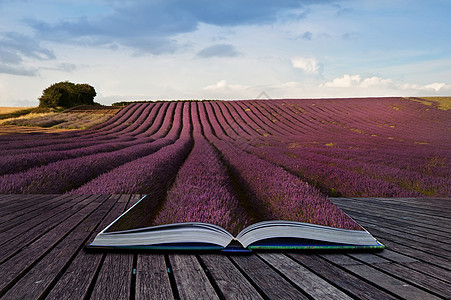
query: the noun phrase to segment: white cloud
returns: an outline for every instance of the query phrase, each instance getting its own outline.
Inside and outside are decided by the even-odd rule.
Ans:
[[[378,77],[371,77],[369,78],[365,78],[362,82],[361,80],[360,86],[366,88],[374,86],[389,86],[393,84],[393,80],[391,79],[385,79]]]
[[[407,84],[402,84],[399,89],[408,90],[429,91],[433,91],[438,92],[442,90],[449,89],[451,89],[451,85],[446,85],[448,84],[435,82],[430,84],[424,85],[420,85],[405,83]]]
[[[218,91],[237,90],[244,90],[249,87],[242,85],[236,85],[230,84],[225,80],[220,80],[222,81],[218,81],[216,84],[207,86],[203,88],[205,90],[214,91]]]
[[[296,57],[291,59],[292,66],[296,68],[302,69],[304,72],[309,73],[316,73],[320,70],[320,66],[315,58],[300,57]]]
[[[323,86],[330,87],[339,87],[344,88],[353,86],[358,85],[361,83],[361,79],[360,75],[352,75],[344,74],[343,77],[339,77],[332,80],[333,81],[327,82]]]
[[[350,90],[365,90],[367,91],[379,89],[393,93],[409,92],[414,94],[417,92],[441,92],[447,90],[451,90],[451,85],[436,82],[428,84],[422,85],[407,83],[395,83],[391,78],[372,77],[362,78],[359,74],[353,75],[345,74],[341,77],[338,77],[328,82],[319,85],[319,87],[341,88],[343,89],[347,88]]]

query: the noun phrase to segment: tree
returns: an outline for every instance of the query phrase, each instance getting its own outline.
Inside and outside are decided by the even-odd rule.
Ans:
[[[84,104],[89,105],[95,104],[93,100],[96,95],[95,88],[87,84],[75,84],[68,81],[53,84],[49,87],[44,90],[41,97],[39,98],[40,104],[39,106],[42,107],[54,108],[61,107],[66,108]]]

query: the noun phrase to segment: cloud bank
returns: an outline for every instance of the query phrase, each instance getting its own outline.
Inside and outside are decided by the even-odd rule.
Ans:
[[[394,91],[409,91],[413,92],[418,91],[428,91],[432,92],[449,91],[451,90],[451,85],[447,84],[443,82],[436,82],[423,85],[420,85],[408,83],[399,83],[395,82],[391,79],[386,79],[379,77],[374,76],[372,77],[363,78],[359,75],[353,75],[345,74],[341,77],[337,77],[332,80],[325,83],[319,85],[320,88],[326,87],[333,88],[351,88],[366,89],[373,88],[386,89],[390,89]]]
[[[132,48],[139,52],[155,54],[172,53],[180,47],[173,39],[174,35],[195,31],[200,23],[204,23],[219,26],[231,26],[265,24],[270,24],[289,11],[296,18],[295,11],[314,3],[336,2],[331,0],[314,1],[310,0],[283,0],[279,1],[265,0],[239,0],[220,1],[198,0],[189,1],[181,0],[155,1],[140,0],[127,2],[113,1],[110,8],[112,12],[106,15],[91,17],[81,16],[73,20],[50,23],[36,18],[28,20],[28,24],[34,29],[38,37],[47,40],[55,40],[88,45],[108,46],[119,45]]]

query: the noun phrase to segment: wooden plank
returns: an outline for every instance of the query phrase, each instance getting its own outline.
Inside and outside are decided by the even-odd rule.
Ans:
[[[400,243],[378,236],[378,238],[381,242],[387,246],[387,248],[392,250],[414,258],[416,259],[442,268],[449,269],[451,268],[451,263],[448,259],[437,256],[426,251],[408,246],[404,244],[402,240],[398,241]],[[421,247],[421,244],[416,246]]]
[[[69,201],[65,204],[57,207],[55,209],[41,215],[36,218],[31,219],[29,223],[22,226],[15,227],[5,232],[0,234],[0,236],[5,242],[2,246],[2,252],[0,252],[0,262],[2,262],[19,251],[23,247],[31,243],[49,231],[63,222],[81,208],[96,200],[96,197],[89,197],[83,196],[81,197],[72,197],[73,201]],[[69,209],[66,207],[73,207],[77,205],[76,209]],[[41,223],[36,224],[34,223],[44,219]],[[54,213],[59,211],[60,209],[64,210],[60,213]],[[76,202],[80,200],[84,200],[78,203]]]
[[[92,293],[90,298],[97,299],[129,299],[130,295],[130,285],[133,269],[133,255],[109,253],[106,257],[101,269]]]
[[[387,207],[395,209],[400,206],[404,207],[402,211],[419,213],[428,215],[432,215],[434,217],[443,217],[449,219],[449,215],[446,211],[451,209],[451,203],[449,198],[445,200],[445,202],[440,203],[440,199],[426,198],[369,198],[364,200],[366,203],[370,203],[374,206],[380,206]]]
[[[375,216],[396,219],[403,221],[412,222],[413,219],[415,224],[427,227],[432,227],[437,229],[436,225],[441,224],[440,231],[448,233],[451,233],[451,223],[449,218],[427,215],[418,212],[410,212],[402,210],[402,214],[399,208],[403,205],[398,205],[396,209],[390,209],[383,206],[375,206],[370,203],[366,203],[363,201],[356,201],[352,201],[354,202],[339,205],[340,208],[350,210],[354,210],[365,213],[371,212],[371,214]]]
[[[357,268],[362,271],[364,268],[370,275],[364,277],[375,284],[379,284],[379,281],[375,280],[371,280],[371,276],[378,276],[379,280],[382,276],[386,282],[389,282],[395,286],[399,284],[399,280],[418,286],[431,291],[436,295],[440,296],[444,296],[444,291],[448,290],[451,286],[445,282],[436,279],[412,269],[406,267],[397,263],[392,262],[379,256],[369,253],[353,253],[346,255],[340,255],[347,259],[340,261],[334,259],[334,255],[322,255],[320,256],[334,263],[337,263],[343,266],[347,269]],[[407,295],[401,295],[416,289],[415,287],[407,288],[405,284],[402,284],[403,287],[399,295],[404,297]],[[386,274],[386,275],[376,272],[376,275],[371,268],[374,268]],[[356,265],[370,265],[370,268],[367,267],[353,267]],[[363,261],[366,264],[362,264]],[[394,277],[391,279],[388,277]]]
[[[398,214],[401,212],[398,208],[403,207],[401,202],[396,210],[393,209],[389,210],[381,206],[379,207],[372,206],[370,203],[360,203],[357,201],[353,201],[355,202],[337,203],[339,207],[345,210],[350,210],[364,214],[368,215],[369,212],[371,212],[371,216],[376,216],[380,218],[385,218],[400,222],[400,224],[405,223],[411,223],[420,226],[430,228],[434,228],[437,223],[442,224],[445,222],[449,222],[449,219],[443,218],[435,219],[429,216],[402,211],[402,215]],[[448,233],[447,228],[442,228]]]
[[[204,263],[208,271],[221,291],[222,295],[225,299],[263,299],[262,297],[246,278],[232,263],[227,256],[220,254],[206,254],[200,256],[201,261]]]
[[[5,299],[36,299],[46,294],[46,290],[50,288],[60,272],[64,270],[78,251],[83,247],[90,233],[98,226],[100,222],[117,200],[110,197],[95,209],[66,236],[59,242],[51,248],[51,250],[44,256],[22,277],[10,288],[4,296]]]
[[[432,237],[436,240],[448,240],[449,234],[445,232],[440,231],[440,228],[437,228],[437,224],[431,225],[425,224],[421,224],[417,223],[414,219],[408,220],[404,219],[401,221],[400,217],[385,215],[387,214],[378,214],[376,210],[370,213],[368,211],[359,209],[354,207],[350,209],[349,208],[341,207],[342,210],[351,215],[359,223],[365,222],[365,223],[388,227],[397,228],[398,230],[408,232],[409,234],[412,232],[417,232],[420,234],[425,234],[430,237]]]
[[[352,258],[351,255],[348,255],[340,253],[336,253],[334,254],[318,254],[318,256],[334,264],[342,266],[349,265],[362,264],[362,262],[358,260]],[[391,262],[381,257],[376,256],[375,254],[369,253],[357,253],[359,254],[354,254],[361,258],[362,261],[365,261],[369,263],[386,263]]]
[[[419,261],[416,259],[397,252],[393,251],[389,249],[385,249],[384,251],[374,254],[376,255],[385,258],[390,261],[396,263],[401,264],[411,269],[416,270],[424,274],[431,276],[449,283],[451,283],[451,271],[423,262]]]
[[[443,199],[437,198],[368,198],[370,201],[378,203],[385,204],[390,203],[388,204],[396,203],[400,204],[404,207],[406,207],[423,211],[426,211],[434,215],[438,214],[439,216],[450,217],[446,214],[446,210],[451,209],[451,205],[450,198],[441,198]]]
[[[372,253],[351,253],[347,255],[354,261],[356,259],[363,262],[367,264],[378,264],[391,263],[390,261],[382,257]]]
[[[101,263],[105,256],[104,252],[90,253],[83,250],[77,253],[77,255],[71,263],[67,270],[63,273],[61,277],[47,296],[46,299],[82,299],[88,296],[88,291],[93,282]],[[92,241],[97,234],[119,216],[125,210],[126,204],[125,202],[118,202],[120,195],[112,195],[111,197],[116,200],[116,202],[113,207],[97,228],[93,231],[88,239],[88,242]]]
[[[376,224],[371,224],[371,230],[376,230],[384,235],[402,238],[405,238],[427,247],[437,249],[438,252],[446,256],[451,255],[451,244],[447,243],[450,239],[445,240],[443,241],[430,239],[430,237],[425,237],[425,235],[419,235],[401,231],[395,228],[395,229],[386,228],[385,226],[379,226]],[[368,224],[370,223],[365,223]]]
[[[3,197],[0,203],[1,206],[6,209],[12,209],[15,207],[17,207],[25,205],[32,205],[34,204],[34,200],[38,198],[42,198],[43,194],[2,194],[1,196]]]
[[[342,269],[335,266],[329,262],[315,255],[309,255],[297,253],[291,253],[288,255],[316,274],[353,297],[360,299],[395,299],[395,297],[376,287],[366,281]]]
[[[394,262],[401,263],[408,263],[419,262],[415,258],[396,252],[390,249],[384,249],[384,250],[375,254],[376,255],[380,256]]]
[[[0,194],[0,206],[5,209],[7,208],[11,208],[15,206],[23,205],[25,203],[29,203],[27,204],[32,205],[34,201],[33,200],[37,197],[39,197],[39,195],[33,194]]]
[[[142,199],[143,195],[138,194],[134,194],[132,195],[131,195],[129,200],[127,204],[127,209],[134,205],[137,202],[141,199]]]
[[[422,288],[428,292],[433,293],[437,296],[445,298],[451,295],[451,284],[436,278],[434,278],[418,271],[399,264],[393,263],[390,263],[381,265],[375,264],[374,267],[399,279]],[[416,265],[421,268],[421,265]]]
[[[410,224],[403,223],[401,222],[388,219],[379,219],[375,220],[374,217],[367,216],[360,214],[353,213],[355,220],[360,223],[363,222],[372,226],[376,226],[380,229],[387,230],[395,230],[402,234],[407,234],[425,238],[432,241],[442,243],[447,247],[451,246],[451,242],[446,233],[439,232],[437,229],[432,229]]]
[[[0,231],[0,240],[2,240],[1,244],[7,241],[7,237],[12,238],[25,232],[38,225],[42,222],[53,216],[59,212],[66,210],[77,203],[89,197],[86,196],[75,196],[73,195],[69,197],[62,203],[53,203],[53,205],[49,205],[46,210],[41,213],[33,213],[19,217],[7,223],[12,225],[7,227]],[[17,219],[23,219],[19,224],[15,224]],[[89,198],[92,200],[95,198]]]
[[[414,299],[422,300],[427,299],[431,300],[440,299],[432,294],[418,288],[408,283],[407,281],[399,280],[374,268],[364,264],[358,265],[345,265],[344,268],[361,277],[371,282],[371,283],[391,292],[396,295],[402,298],[416,300]]]
[[[290,258],[280,253],[266,253],[258,255],[270,264],[309,295],[315,299],[353,299],[337,288]]]
[[[162,254],[137,254],[136,276],[135,299],[174,299],[164,255]],[[131,196],[130,200],[127,206],[127,209],[132,206],[144,196],[135,194]]]
[[[0,216],[0,224],[3,226],[4,223],[17,217],[25,214],[36,209],[36,208],[41,207],[47,205],[45,200],[49,200],[48,197],[43,197],[43,195],[32,195],[35,197],[29,198],[29,201],[22,203],[17,203],[16,205],[12,205],[2,209]]]
[[[49,207],[48,205],[48,209],[43,213],[35,215],[28,215],[24,218],[25,220],[20,224],[11,228],[0,232],[0,245],[7,241],[7,237],[13,237],[16,235],[26,232],[37,225],[58,213],[77,203],[86,198],[86,196],[82,197],[73,195],[67,197],[65,201],[61,205],[55,203]]]
[[[27,272],[30,267],[38,260],[48,252],[75,227],[105,201],[109,196],[101,196],[99,201],[93,202],[82,209],[70,217],[64,222],[55,227],[33,243],[25,247],[21,248],[21,251],[3,263],[0,269],[0,293],[4,291],[8,286],[23,274]]]
[[[435,266],[428,263],[417,261],[419,262],[407,263],[403,263],[402,265],[407,267],[413,270],[419,271],[419,272],[438,279],[445,282],[450,283],[451,283],[451,270],[446,270],[442,268],[438,267]]]
[[[16,213],[21,214],[27,209],[31,207],[31,211],[36,204],[42,205],[46,205],[46,202],[53,199],[59,195],[45,194],[35,194],[29,197],[25,197],[22,195],[16,195],[16,201],[13,202],[12,205],[5,206],[3,210],[1,215],[0,220],[3,220],[3,215],[10,215]]]
[[[169,258],[177,286],[178,292],[181,299],[219,299],[218,295],[209,281],[205,273],[195,255],[189,254],[184,255],[182,254],[170,254]]]
[[[114,296],[118,299],[128,299],[131,294],[131,280],[133,272],[133,254],[119,253],[121,254],[107,253],[103,263],[99,271],[97,279],[91,296],[95,299],[109,299]],[[130,199],[130,195],[121,195],[118,201],[126,204],[125,210],[126,209]]]
[[[163,254],[141,254],[137,257],[136,280],[136,288],[135,299],[139,300],[140,299],[146,300],[147,299],[174,299],[168,274],[168,270],[166,266],[165,259]]]
[[[445,250],[438,248],[434,248],[433,245],[428,245],[414,240],[406,237],[392,235],[386,234],[382,231],[373,227],[369,230],[383,243],[389,243],[391,246],[394,243],[412,248],[412,249],[433,255],[435,260],[440,262],[444,264],[442,266],[449,268],[451,267],[451,262],[446,262],[447,258],[449,258],[449,252]]]
[[[337,202],[341,204],[347,204],[359,202],[364,202],[361,204],[370,205],[376,209],[381,208],[388,208],[396,210],[401,206],[403,207],[403,212],[410,213],[415,213],[425,215],[430,215],[433,217],[441,217],[449,219],[449,215],[445,211],[451,209],[450,199],[446,199],[446,204],[441,204],[440,199],[428,198],[331,198],[331,200]]]
[[[305,295],[280,275],[274,270],[255,255],[250,255],[246,256],[231,256],[231,260],[241,269],[256,287],[269,299],[308,299],[306,295]]]
[[[449,269],[451,265],[448,259],[442,257],[438,257],[432,254],[420,244],[415,242],[410,242],[403,237],[395,238],[391,236],[378,231],[377,226],[372,226],[372,224],[367,224],[361,220],[360,223],[365,227],[371,228],[370,231],[383,243],[390,249],[407,256],[421,260],[429,263],[436,266]],[[350,216],[356,219],[355,212],[351,211],[345,210]],[[397,215],[402,215],[402,210],[400,210]],[[373,211],[376,219],[377,212]],[[356,203],[356,207],[360,204]],[[436,227],[439,224],[435,224]]]
[[[404,233],[400,233],[394,234],[395,232],[388,229],[381,228],[378,224],[368,223],[364,220],[357,217],[349,211],[346,210],[344,211],[353,216],[355,220],[359,222],[363,226],[369,230],[373,234],[377,234],[381,236],[389,236],[393,240],[403,240],[405,245],[411,245],[415,247],[414,245],[420,245],[423,250],[435,253],[440,256],[445,256],[445,257],[449,255],[449,251],[436,246],[442,246],[442,248],[448,248],[449,237],[445,238],[443,243],[441,242],[436,244],[435,241],[427,241],[427,239],[413,235]],[[391,234],[386,234],[387,231]]]
[[[45,212],[51,208],[56,206],[61,205],[67,201],[66,199],[70,197],[69,195],[61,195],[45,202],[40,203],[38,198],[35,204],[27,208],[20,210],[15,213],[11,213],[7,215],[2,217],[2,223],[0,226],[0,231],[5,231],[13,227],[17,226],[26,221],[30,218],[37,216]]]

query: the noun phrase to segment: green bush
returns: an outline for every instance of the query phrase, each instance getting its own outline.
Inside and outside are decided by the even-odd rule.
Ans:
[[[39,99],[40,102],[39,107],[47,107],[56,108],[58,107],[67,108],[79,105],[95,105],[93,100],[96,95],[95,88],[87,84],[76,84],[66,81],[53,84],[49,87],[44,90],[41,97]]]

